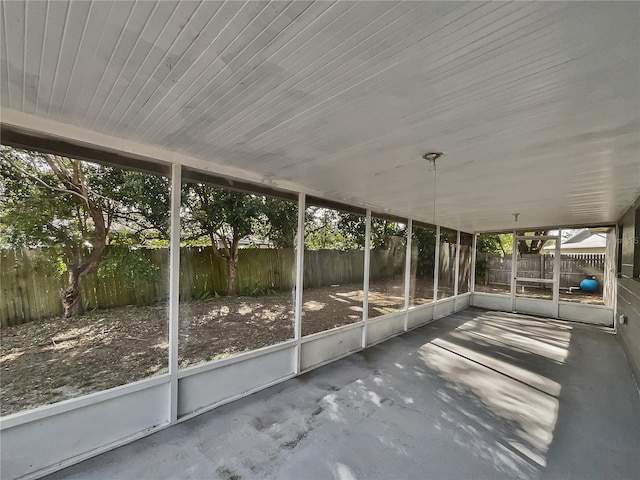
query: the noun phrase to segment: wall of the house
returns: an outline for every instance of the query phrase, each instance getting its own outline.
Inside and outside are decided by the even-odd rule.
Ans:
[[[623,216],[617,226],[622,229],[622,235],[620,247],[618,251],[621,258],[619,265],[620,270],[617,285],[617,305],[616,318],[620,319],[620,315],[626,315],[627,319],[626,323],[622,324],[618,321],[617,332],[637,381],[640,382],[640,243],[640,196],[634,204]]]

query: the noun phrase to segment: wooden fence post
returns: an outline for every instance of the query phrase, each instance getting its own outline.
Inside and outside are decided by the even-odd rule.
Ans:
[[[489,252],[485,252],[485,273],[484,284],[486,287],[489,283],[489,273],[490,269]]]

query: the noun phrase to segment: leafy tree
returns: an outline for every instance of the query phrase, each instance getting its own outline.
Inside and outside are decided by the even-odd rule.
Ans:
[[[371,248],[390,248],[392,239],[399,237],[406,237],[406,225],[391,221],[377,218],[372,218],[371,225]]]
[[[67,274],[67,285],[61,294],[65,318],[83,313],[82,280],[89,274],[97,270],[106,253],[111,233],[119,230],[126,231],[141,238],[166,237],[168,228],[167,209],[169,198],[167,179],[48,154],[0,146],[0,244],[15,247],[44,248],[64,263]]]
[[[215,257],[224,262],[227,267],[227,294],[233,296],[237,295],[236,282],[239,242],[244,238],[256,233],[257,227],[264,219],[264,197],[232,191],[200,183],[192,183],[183,185],[183,202],[184,214],[183,231],[188,242],[201,241],[204,237],[211,246]]]
[[[256,223],[256,231],[262,238],[269,239],[275,248],[287,249],[294,248],[298,222],[298,207],[296,203],[273,198],[264,197],[263,203],[263,217]]]
[[[340,250],[361,249],[365,248],[366,226],[366,216],[314,206],[309,206],[306,211],[305,230],[305,244],[308,249],[333,249]],[[390,248],[393,238],[406,236],[406,226],[392,221],[376,218],[372,218],[371,227],[371,248]]]
[[[487,262],[485,253],[499,253],[504,256],[512,254],[513,248],[513,239],[512,234],[481,234],[477,236],[476,245],[477,254],[476,255],[476,279],[480,279],[484,278],[487,267]]]
[[[366,227],[366,217],[356,214],[345,212],[338,212],[337,219],[337,228],[343,239],[343,245],[345,249],[364,249],[365,245]]]
[[[529,254],[539,254],[542,248],[546,245],[547,241],[543,240],[518,240],[518,252],[520,255]],[[548,234],[548,231],[536,231],[531,233],[532,236],[543,236]],[[529,232],[516,232],[520,235],[525,235]]]
[[[416,269],[416,273],[418,277],[425,278],[433,277],[435,266],[435,256],[436,242],[435,227],[433,230],[424,228],[419,226],[415,226],[412,230],[413,235],[412,242],[412,249],[417,256]]]
[[[313,206],[307,208],[305,226],[305,241],[307,248],[315,249],[326,248],[342,250],[361,249],[365,248],[366,226],[366,216]],[[406,226],[387,220],[372,217],[371,226],[371,248],[390,248],[393,237],[404,237],[406,233]]]
[[[305,217],[305,248],[312,250],[326,249],[343,250],[347,250],[351,248],[357,248],[356,234],[350,234],[342,223],[345,215],[348,215],[335,210],[322,207],[310,206],[306,208]]]
[[[98,277],[107,277],[117,275],[122,281],[123,285],[133,291],[138,304],[142,303],[139,292],[143,286],[151,283],[160,270],[158,265],[151,262],[145,253],[141,252],[140,246],[145,244],[145,240],[138,235],[132,235],[128,232],[111,232],[108,248],[97,270]]]
[[[483,253],[487,252],[494,253],[500,253],[503,255],[511,254],[512,248],[512,238],[511,234],[500,234],[488,235],[482,234],[477,237],[476,245],[478,253]]]

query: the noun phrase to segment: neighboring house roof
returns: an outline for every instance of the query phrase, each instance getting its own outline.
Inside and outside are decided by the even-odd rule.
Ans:
[[[564,240],[561,244],[561,251],[565,251],[574,250],[579,251],[584,250],[605,252],[607,233],[594,233],[587,229],[580,230],[570,237]],[[552,251],[555,247],[552,245],[547,245],[542,249],[546,251]]]
[[[239,240],[239,248],[269,248],[273,247],[273,243],[268,240],[256,236],[250,235]]]

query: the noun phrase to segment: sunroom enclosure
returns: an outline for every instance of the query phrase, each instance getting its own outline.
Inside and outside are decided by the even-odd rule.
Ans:
[[[176,165],[170,167],[137,162],[138,168],[166,181],[167,216],[170,220],[166,247],[155,251],[161,266],[152,272],[156,283],[166,285],[166,302],[157,303],[153,310],[158,319],[144,330],[156,329],[157,344],[147,356],[160,359],[131,383],[118,379],[100,384],[107,389],[77,390],[61,402],[54,395],[32,400],[33,408],[20,408],[20,402],[3,402],[11,413],[0,420],[3,444],[3,472],[11,477],[42,475],[280,382],[473,305],[497,310],[514,311],[613,326],[613,307],[558,301],[559,275],[533,280],[554,286],[551,301],[546,298],[519,298],[518,289],[521,279],[514,275],[508,294],[475,292],[479,235],[301,194],[269,189],[262,186],[236,182]],[[206,323],[231,323],[235,307],[212,287],[213,278],[194,273],[200,263],[212,261],[215,240],[198,247],[188,247],[188,235],[197,215],[185,202],[188,194],[197,195],[208,188],[220,194],[232,194],[253,202],[275,202],[278,210],[286,209],[293,218],[294,231],[289,232],[288,248],[239,249],[238,285],[254,302],[238,307],[247,310],[239,321],[245,323],[244,339],[214,338]],[[341,223],[349,223],[353,236],[344,250],[324,250],[326,238],[313,238],[320,227],[338,231]],[[243,271],[261,268],[259,263],[242,263],[256,254],[272,256],[262,284],[242,283]],[[514,231],[510,233],[512,245],[534,238]],[[37,456],[19,447],[27,442],[36,446]],[[513,248],[512,265],[517,275],[518,252]],[[114,310],[96,310],[100,317],[108,317]],[[277,323],[276,335],[263,335]],[[555,236],[544,238],[559,241],[561,230],[555,230]],[[108,378],[113,372],[106,370],[98,374]]]
[[[582,329],[621,343],[635,377],[640,379],[640,94],[640,5],[633,2],[178,1],[0,1],[0,163],[1,477],[9,479],[37,478],[274,385],[305,383],[299,375],[342,358],[332,369],[436,329],[436,325],[401,336],[436,319],[447,331],[456,317],[478,316],[466,307],[482,307],[508,336],[513,318],[534,315],[532,322],[561,330]],[[582,386],[604,399],[581,411],[563,407],[585,419],[612,420],[600,412],[614,409],[621,420],[611,428],[632,427],[638,412],[633,384],[597,383]],[[575,462],[627,451],[596,436],[582,435],[591,448],[565,456]],[[601,375],[575,378],[586,385],[614,371],[630,382],[620,358],[609,365],[594,358]],[[578,234],[600,238],[598,250],[578,253],[565,247]],[[488,372],[477,379],[498,402],[510,398]],[[441,398],[425,384],[417,384],[436,416]],[[352,423],[329,429],[331,437],[356,438]],[[515,349],[536,342],[535,328],[521,330]],[[534,389],[535,408],[550,412],[547,396]],[[9,166],[5,147],[35,153],[15,156]],[[497,345],[483,345],[490,357],[508,354]],[[453,451],[434,437],[434,455]],[[562,392],[585,404],[579,390],[567,388]],[[452,363],[433,360],[433,375]],[[458,363],[460,372],[474,376],[466,360]],[[519,432],[519,412],[506,419]],[[524,360],[536,365],[536,349]],[[571,423],[576,438],[585,432]]]
[[[564,229],[573,232],[582,230],[599,232],[606,240],[606,246],[601,253],[577,254],[562,254],[563,229],[557,229],[538,232],[483,233],[476,236],[478,246],[475,259],[476,271],[472,304],[477,307],[537,315],[609,326],[613,326],[613,315],[615,302],[616,252],[617,241],[616,227],[578,228]],[[505,237],[510,244],[509,252],[488,253],[485,247],[488,240]],[[585,278],[593,282],[593,291],[588,291],[580,286]],[[536,253],[525,253],[537,241]],[[524,247],[524,253],[519,251],[519,247]]]

